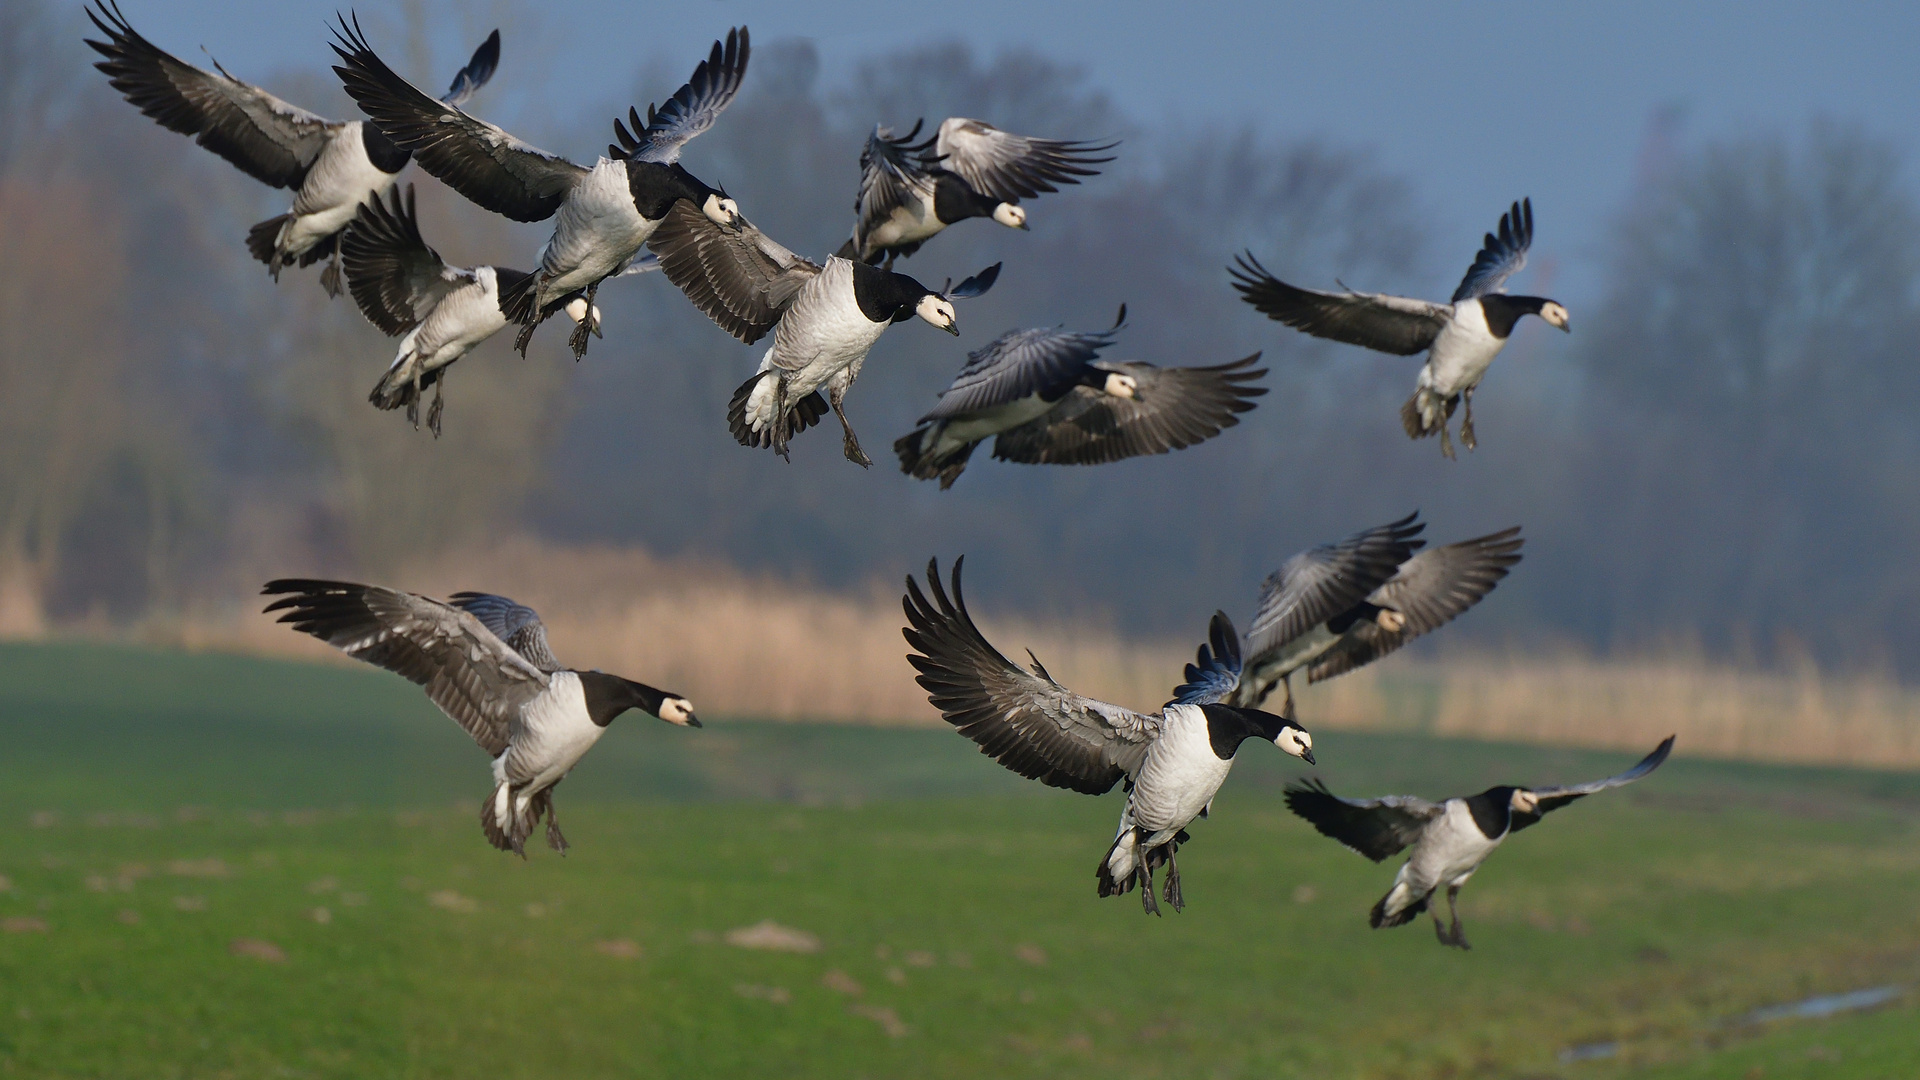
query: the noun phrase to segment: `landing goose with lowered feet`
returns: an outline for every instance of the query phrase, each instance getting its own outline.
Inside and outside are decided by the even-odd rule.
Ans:
[[[1247,302],[1274,320],[1316,336],[1396,355],[1428,354],[1413,395],[1402,408],[1403,427],[1414,440],[1438,433],[1443,456],[1455,457],[1447,425],[1457,405],[1465,404],[1461,441],[1471,451],[1477,444],[1472,415],[1472,396],[1490,364],[1506,344],[1519,318],[1531,314],[1564,331],[1570,331],[1568,312],[1559,302],[1540,297],[1505,295],[1505,280],[1525,266],[1533,234],[1533,217],[1529,199],[1516,204],[1500,219],[1498,235],[1487,233],[1481,250],[1447,304],[1382,294],[1352,292],[1328,293],[1298,288],[1276,279],[1249,253],[1240,256],[1231,271],[1236,288]]]
[[[1113,160],[1090,156],[1119,145],[1042,139],[1010,134],[978,120],[954,117],[944,120],[933,137],[915,144],[924,122],[917,122],[905,136],[894,136],[887,127],[876,127],[861,154],[862,182],[857,200],[855,232],[836,255],[873,264],[884,258],[890,269],[896,258],[913,254],[925,241],[955,222],[985,216],[1014,229],[1028,230],[1027,215],[1019,200],[1058,190],[1055,184],[1078,184],[1081,177],[1098,175],[1090,166]]]
[[[344,63],[334,68],[347,91],[388,138],[416,154],[422,168],[482,208],[523,223],[554,218],[554,230],[540,253],[538,269],[504,295],[508,317],[523,327],[514,344],[524,354],[536,326],[577,298],[592,306],[600,283],[626,270],[673,206],[685,202],[719,223],[737,219],[738,206],[720,190],[705,185],[677,162],[686,143],[711,127],[739,90],[751,50],[745,27],[730,31],[724,44],[717,42],[686,83],[659,109],[650,106],[645,121],[630,108],[631,131],[617,118],[614,125],[617,142],[590,168],[534,148],[497,127],[436,101],[393,72],[370,48],[357,24],[341,23],[333,49]],[[569,339],[576,359],[584,355],[592,329],[583,320]]]
[[[1378,863],[1411,846],[1411,851],[1388,893],[1371,909],[1370,922],[1374,928],[1401,926],[1432,907],[1433,892],[1445,885],[1451,924],[1443,924],[1437,909],[1431,910],[1439,942],[1468,950],[1456,908],[1457,893],[1498,846],[1511,835],[1536,823],[1546,814],[1586,796],[1633,782],[1653,771],[1668,757],[1675,739],[1672,735],[1628,771],[1600,781],[1564,787],[1523,787],[1499,785],[1472,796],[1451,798],[1437,804],[1402,794],[1362,800],[1336,797],[1319,780],[1290,784],[1284,797],[1290,809],[1325,835]]]
[[[493,846],[525,856],[524,842],[543,815],[547,816],[547,841],[554,850],[564,852],[568,846],[553,814],[552,791],[622,712],[638,708],[674,725],[700,727],[690,703],[683,697],[613,675],[565,668],[551,655],[543,625],[533,610],[492,594],[460,593],[449,603],[377,586],[325,580],[283,579],[267,583],[262,594],[280,597],[264,610],[285,612],[278,619],[357,658],[409,678],[493,758],[494,793],[481,808],[482,829]]]
[[[108,40],[85,42],[107,59],[95,64],[132,105],[167,129],[195,137],[197,142],[261,182],[297,193],[288,212],[251,227],[247,242],[250,254],[266,265],[276,282],[283,267],[331,259],[320,280],[331,296],[340,291],[339,241],[359,205],[387,192],[412,155],[365,121],[329,121],[231,76],[214,61],[218,74],[189,65],[155,46],[132,28],[114,0],[98,0],[85,13]],[[427,99],[440,108],[460,105],[489,80],[497,67],[501,39],[496,29],[455,77],[444,99]]]
[[[817,422],[830,406],[842,424],[844,456],[863,467],[871,465],[844,412],[844,398],[881,334],[892,324],[914,317],[958,336],[952,300],[979,296],[991,288],[999,273],[1000,263],[938,292],[903,274],[835,256],[822,265],[791,252],[742,218],[719,224],[683,205],[671,209],[649,243],[665,274],[701,311],[742,342],[751,344],[772,331],[775,337],[754,375],[734,391],[728,410],[729,428],[742,446],[770,448],[786,459],[789,438]]]
[[[1224,614],[1215,613],[1197,663],[1187,668],[1188,681],[1159,712],[1142,713],[1082,696],[1055,682],[1035,657],[1030,671],[1016,666],[986,640],[968,614],[961,591],[961,559],[954,560],[950,598],[932,561],[928,566],[926,591],[910,576],[903,602],[908,622],[904,631],[919,683],[945,719],[1008,769],[1051,786],[1099,796],[1124,780],[1128,796],[1118,833],[1096,870],[1099,896],[1119,895],[1140,885],[1144,910],[1158,914],[1152,873],[1165,864],[1164,898],[1177,911],[1185,906],[1174,856],[1193,820],[1204,815],[1227,776],[1241,742],[1257,736],[1313,764],[1311,735],[1287,718],[1220,703],[1239,673],[1238,637]]]
[[[1249,369],[1261,354],[1211,367],[1165,368],[1139,361],[1115,362],[1098,359],[1126,320],[1123,304],[1113,328],[1102,332],[1070,332],[1056,327],[1010,331],[969,356],[966,366],[915,430],[894,443],[904,473],[919,479],[939,479],[942,491],[952,486],[980,442],[993,437],[995,459],[1036,464],[1097,464],[1180,449],[1207,440],[1239,422],[1237,414],[1251,409],[1265,388],[1245,385],[1267,372]]]

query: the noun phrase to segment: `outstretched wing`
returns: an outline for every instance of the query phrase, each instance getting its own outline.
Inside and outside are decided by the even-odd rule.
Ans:
[[[932,142],[913,144],[924,123],[917,120],[913,128],[904,136],[894,136],[889,128],[876,125],[862,151],[860,162],[862,177],[856,204],[855,244],[864,250],[865,238],[888,220],[896,210],[930,196],[933,182],[921,157]]]
[[[1416,512],[1400,520],[1359,532],[1337,543],[1320,545],[1295,555],[1264,581],[1261,599],[1249,632],[1252,665],[1259,665],[1269,653],[1276,652],[1316,626],[1348,610],[1391,577],[1423,542],[1416,538],[1424,528]]]
[[[1500,219],[1497,236],[1491,233],[1485,235],[1483,246],[1452,296],[1452,302],[1457,302],[1501,291],[1507,279],[1525,266],[1533,234],[1533,218],[1529,198],[1513,205]]]
[[[264,610],[286,612],[277,620],[339,648],[349,655],[401,675],[424,687],[430,699],[465,729],[483,749],[495,757],[506,749],[522,706],[547,689],[549,676],[524,660],[471,614],[419,595],[369,585],[323,580],[283,579],[267,583],[262,594],[282,596]]]
[[[361,204],[351,227],[343,236],[341,247],[342,262],[352,295],[365,316],[388,336],[405,334],[424,320],[455,283],[441,257],[423,239],[419,231],[413,186],[409,184],[403,193],[395,188],[384,199],[379,195]]]
[[[618,118],[614,121],[617,145],[609,145],[609,158],[668,164],[677,161],[685,144],[709,129],[736,96],[744,77],[750,52],[749,34],[744,26],[730,30],[724,45],[716,40],[708,58],[700,63],[689,80],[662,107],[650,106],[644,124],[636,110],[630,108],[631,134]]]
[[[499,595],[468,591],[453,593],[449,598],[452,604],[476,617],[486,628],[529,662],[544,672],[551,673],[565,668],[551,652],[545,626],[533,609]]]
[[[1254,408],[1253,399],[1266,393],[1266,388],[1247,384],[1265,375],[1266,369],[1250,369],[1260,356],[1259,352],[1237,361],[1209,367],[1165,368],[1142,362],[1092,362],[1091,367],[1134,378],[1134,398],[1117,397],[1090,387],[1076,386],[1046,415],[998,435],[993,453],[996,459],[1037,464],[1099,464],[1134,457],[1161,454],[1200,443],[1239,423],[1237,414]]]
[[[969,354],[967,363],[931,411],[921,418],[920,423],[963,415],[1013,402],[1037,394],[1047,398],[1058,398],[1073,386],[1101,350],[1109,345],[1124,322],[1126,309],[1123,304],[1113,327],[1103,332],[1071,332],[1053,327],[1009,331],[982,348]]]
[[[1309,682],[1319,682],[1373,662],[1426,633],[1448,623],[1484,598],[1522,557],[1518,551],[1524,543],[1517,526],[1493,534],[1421,552],[1405,562],[1389,580],[1367,597],[1369,603],[1397,612],[1405,619],[1399,630],[1389,631],[1373,620],[1359,620],[1335,647],[1308,667]]]
[[[483,208],[520,222],[549,218],[588,170],[521,142],[508,133],[422,91],[394,72],[368,45],[356,22],[337,26],[332,47],[344,63],[334,68],[346,91],[390,140],[413,153],[423,169]]]
[[[1118,142],[1096,145],[1086,141],[1048,140],[1010,134],[977,120],[955,117],[943,121],[934,144],[937,165],[960,176],[974,191],[1006,202],[1057,191],[1055,184],[1078,184],[1081,177],[1097,175],[1098,171],[1087,166],[1113,161],[1112,157],[1091,156],[1118,146]]]
[[[1428,349],[1452,316],[1450,306],[1409,298],[1361,292],[1328,293],[1299,288],[1282,282],[1267,271],[1249,252],[1236,258],[1236,265],[1230,269],[1235,288],[1245,301],[1270,318],[1311,335],[1397,355],[1412,355]]]
[[[1025,777],[1088,794],[1102,794],[1140,767],[1149,740],[1158,730],[1160,719],[1075,694],[1053,680],[1035,658],[1032,672],[1017,667],[987,641],[968,615],[960,589],[961,560],[955,559],[951,600],[942,585],[935,562],[930,562],[927,578],[931,601],[911,576],[903,602],[909,625],[902,632],[914,651],[906,657],[920,673],[917,679],[946,720],[1002,764]]]
[[[1198,648],[1195,662],[1185,666],[1185,682],[1174,689],[1171,704],[1203,705],[1227,702],[1238,684],[1242,663],[1239,637],[1231,622],[1224,612],[1216,611],[1209,624],[1209,640]]]
[[[1545,814],[1563,807],[1587,795],[1628,784],[1645,776],[1661,765],[1669,755],[1676,737],[1670,735],[1648,755],[1627,771],[1606,779],[1574,786],[1533,788],[1528,789],[1538,798],[1535,812],[1526,814],[1515,811],[1511,816],[1510,832],[1516,832],[1537,823]]]
[[[85,42],[106,59],[94,65],[109,77],[111,85],[144,114],[170,130],[195,137],[197,142],[254,178],[275,187],[298,188],[337,124],[286,102],[252,85],[189,65],[153,45],[129,26],[114,0],[97,0],[98,8],[88,7],[85,13],[109,40]]]
[[[719,326],[743,342],[753,343],[774,327],[803,286],[823,268],[778,244],[742,217],[738,225],[720,225],[685,200],[676,200],[647,243],[669,280]]]
[[[497,68],[500,52],[500,33],[496,28],[472,55],[467,65],[457,72],[443,100],[447,105],[460,106],[489,81]]]
[[[1287,785],[1284,797],[1289,808],[1316,828],[1319,832],[1377,863],[1394,855],[1416,841],[1427,825],[1443,813],[1443,807],[1412,796],[1391,795],[1369,800],[1351,800],[1333,795],[1322,781],[1316,778]]]

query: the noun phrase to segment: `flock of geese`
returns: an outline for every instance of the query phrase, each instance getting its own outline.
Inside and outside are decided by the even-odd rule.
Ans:
[[[382,61],[354,17],[334,27],[335,72],[366,120],[329,121],[229,75],[186,64],[134,31],[114,0],[93,0],[98,67],[134,107],[263,182],[295,192],[287,212],[251,227],[246,245],[271,275],[325,261],[320,282],[331,296],[347,290],[367,319],[400,344],[369,399],[410,419],[440,434],[448,369],[480,343],[511,325],[522,356],[539,325],[564,311],[576,359],[603,330],[597,290],[612,277],[657,271],[720,328],[746,344],[773,337],[756,370],[731,396],[726,421],[739,443],[778,452],[833,410],[848,460],[869,466],[844,401],[882,332],[914,317],[957,336],[956,303],[992,289],[1001,264],[935,289],[893,268],[948,227],[976,217],[1027,230],[1027,201],[1096,175],[1118,143],[1034,138],[954,116],[921,140],[922,121],[902,136],[876,125],[864,149],[851,238],[821,263],[789,250],[752,225],[733,198],[680,165],[683,147],[717,122],[743,85],[752,49],[746,27],[729,30],[666,102],[613,121],[614,140],[590,167],[535,148],[463,109],[496,71],[501,43],[496,30],[436,98]],[[1243,742],[1256,737],[1314,765],[1313,738],[1296,716],[1292,677],[1319,682],[1368,664],[1453,620],[1486,597],[1521,558],[1518,527],[1427,550],[1413,515],[1292,556],[1264,582],[1244,640],[1222,612],[1164,707],[1145,713],[1085,697],[1056,682],[1036,658],[1024,669],[991,645],[966,611],[959,558],[944,581],[937,563],[906,582],[904,633],[919,683],[945,718],[1001,765],[1041,783],[1097,796],[1123,783],[1127,797],[1116,834],[1095,870],[1101,897],[1139,890],[1146,912],[1185,906],[1176,855],[1224,782]],[[487,841],[518,855],[543,819],[549,846],[565,852],[553,791],[618,716],[636,708],[677,726],[701,726],[687,698],[612,674],[566,668],[553,654],[538,614],[502,596],[467,591],[443,600],[340,580],[281,579],[264,586],[282,623],[416,683],[491,756],[494,786],[480,813]],[[894,448],[903,473],[950,487],[989,437],[995,459],[1031,464],[1096,464],[1181,449],[1217,436],[1256,404],[1259,354],[1204,368],[1102,359],[1127,322],[1124,304],[1108,330],[1013,329],[971,354],[949,388]],[[1504,283],[1525,266],[1534,226],[1530,200],[1507,210],[1447,304],[1357,291],[1319,292],[1280,282],[1248,251],[1230,268],[1233,285],[1258,312],[1310,335],[1426,360],[1401,417],[1409,437],[1439,436],[1443,455],[1454,457],[1449,420],[1464,405],[1461,443],[1474,448],[1473,392],[1525,314],[1567,331],[1567,309],[1548,298],[1507,295]],[[1441,943],[1467,948],[1453,904],[1459,890],[1503,839],[1578,798],[1642,778],[1669,755],[1671,737],[1628,772],[1570,788],[1502,785],[1438,803],[1400,795],[1348,800],[1315,781],[1289,784],[1286,805],[1322,833],[1376,862],[1412,849],[1370,921],[1395,927],[1430,909]],[[413,186],[397,186],[409,161],[480,207],[518,222],[553,222],[532,270],[449,266],[421,234]],[[1445,887],[1451,919],[1442,922],[1433,897]],[[1260,707],[1281,689],[1279,712]]]

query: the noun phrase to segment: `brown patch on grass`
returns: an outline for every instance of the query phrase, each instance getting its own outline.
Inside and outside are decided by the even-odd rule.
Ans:
[[[323,906],[310,909],[308,916],[315,924],[326,925],[330,924],[333,918],[330,908]]]
[[[742,997],[757,1000],[761,1000],[778,1005],[785,1005],[791,1003],[792,995],[786,988],[778,986],[766,986],[755,984],[735,984],[733,989],[736,994]]]
[[[904,955],[903,959],[907,965],[915,967],[928,968],[936,965],[937,959],[933,953],[925,951],[910,951]]]
[[[726,933],[725,939],[728,944],[744,948],[801,953],[812,953],[820,950],[820,942],[815,935],[799,930],[782,926],[769,919],[747,927],[737,928]]]
[[[908,982],[908,978],[904,970],[898,967],[890,967],[885,971],[885,976],[889,982],[897,986],[904,986]]]
[[[902,1038],[908,1035],[910,1030],[892,1008],[880,1007],[864,1004],[849,1005],[849,1012],[853,1015],[872,1020],[881,1026],[882,1030],[891,1038]]]
[[[48,933],[49,926],[44,920],[29,916],[15,916],[0,920],[0,930],[10,934],[41,933]]]
[[[11,890],[12,886],[11,879],[4,875],[0,875],[0,892],[6,892]]]
[[[274,943],[260,939],[236,938],[229,943],[229,951],[231,955],[246,957],[270,963],[284,963],[287,959],[284,951]]]
[[[1018,959],[1035,966],[1045,966],[1049,961],[1048,953],[1041,947],[1031,943],[1024,943],[1014,948],[1014,954]]]
[[[175,896],[172,903],[176,909],[183,912],[203,912],[207,910],[208,903],[205,897],[195,896]]]
[[[62,814],[57,811],[36,811],[30,815],[30,825],[35,828],[48,828],[58,826],[62,821]]]
[[[821,977],[821,985],[829,990],[849,996],[860,996],[864,994],[864,986],[850,975],[839,969],[830,969]]]
[[[137,911],[130,909],[123,909],[118,913],[116,917],[119,922],[126,925],[139,925],[142,921],[142,917]]]
[[[639,959],[643,953],[640,945],[630,939],[610,939],[596,942],[593,947],[595,951],[603,955],[619,959],[628,960]]]
[[[428,900],[435,907],[458,913],[473,913],[479,909],[479,902],[473,898],[467,897],[453,890],[440,890],[429,895]]]
[[[205,878],[224,878],[230,876],[230,870],[224,860],[215,857],[193,860],[174,860],[168,863],[166,869],[169,874],[175,876]]]

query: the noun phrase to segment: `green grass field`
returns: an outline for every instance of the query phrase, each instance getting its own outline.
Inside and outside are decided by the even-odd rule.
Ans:
[[[1375,933],[1364,916],[1393,874],[1311,833],[1277,798],[1298,763],[1254,743],[1182,859],[1189,910],[1150,920],[1135,900],[1097,901],[1091,877],[1120,805],[1026,785],[947,732],[715,723],[697,732],[623,719],[558,794],[573,853],[502,857],[481,840],[476,809],[488,786],[484,756],[413,688],[380,672],[61,644],[0,649],[0,1076],[43,1077],[1223,1077],[1920,1078],[1920,776],[1690,761],[1686,748],[1645,783],[1571,807],[1503,849],[1462,895],[1472,953],[1440,949],[1426,924]],[[1386,735],[1320,734],[1321,773],[1342,793],[1462,794],[1506,779],[1538,783],[1607,775],[1635,757]],[[1753,1009],[1890,983],[1909,990],[1882,1009],[1813,1020],[1743,1023]],[[727,932],[770,919],[816,938],[814,952],[757,951],[727,943]],[[1609,1043],[1612,1056],[1569,1061],[1567,1049]]]

